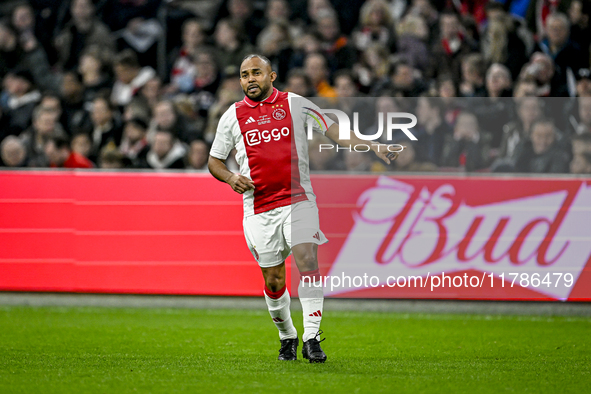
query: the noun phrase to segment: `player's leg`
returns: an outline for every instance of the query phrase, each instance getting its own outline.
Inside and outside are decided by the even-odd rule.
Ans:
[[[285,260],[282,240],[283,236],[281,226],[275,223],[276,216],[262,214],[244,218],[245,237],[250,250],[260,266],[265,282],[264,296],[271,317],[279,332],[281,346],[279,360],[297,360],[297,347],[299,343],[296,330],[291,319],[290,310],[291,298],[285,282]]]
[[[314,337],[319,330],[322,317],[324,296],[322,280],[319,273],[317,255],[318,245],[311,243],[302,243],[292,247],[292,253],[300,274],[300,281],[298,287],[299,298],[302,305],[304,328],[303,341],[305,342]]]
[[[306,201],[292,205],[289,229],[284,228],[284,232],[289,233],[291,250],[301,278],[298,287],[298,292],[303,311],[304,330],[303,339],[304,345],[302,354],[312,362],[323,362],[327,359],[320,346],[319,336],[323,310],[324,293],[323,284],[318,267],[318,245],[327,242],[326,238],[319,228],[318,211],[314,202]]]
[[[297,332],[294,326],[291,318],[290,309],[291,298],[285,282],[285,264],[283,261],[281,264],[271,267],[261,268],[262,273],[265,281],[265,298],[269,312],[279,332],[280,340],[291,339],[297,339]]]

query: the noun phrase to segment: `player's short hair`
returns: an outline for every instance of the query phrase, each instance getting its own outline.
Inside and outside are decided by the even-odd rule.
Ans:
[[[268,65],[272,68],[272,66],[271,62],[266,56],[259,54],[254,53],[245,56],[242,61],[242,63],[247,60],[249,60],[253,58],[258,58]]]

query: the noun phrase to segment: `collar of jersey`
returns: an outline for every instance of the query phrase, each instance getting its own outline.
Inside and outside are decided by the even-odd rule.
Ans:
[[[274,103],[277,99],[279,93],[278,89],[274,88],[271,94],[268,98],[264,100],[259,102],[251,100],[248,96],[245,96],[244,100],[243,101],[249,106],[253,108],[260,104],[265,103]]]

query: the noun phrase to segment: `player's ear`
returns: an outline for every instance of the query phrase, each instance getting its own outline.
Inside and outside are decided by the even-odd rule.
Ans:
[[[277,73],[274,71],[273,70],[270,74],[270,78],[271,82],[274,82],[275,81],[277,77]]]

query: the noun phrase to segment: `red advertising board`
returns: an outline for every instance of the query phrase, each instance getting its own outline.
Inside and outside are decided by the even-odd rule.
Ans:
[[[322,274],[327,277],[326,293],[333,297],[591,300],[591,180],[579,178],[549,178],[314,175],[312,179],[319,206],[321,227],[331,242],[320,247],[319,258]],[[74,171],[20,172],[0,171],[0,290],[221,295],[261,295],[263,283],[259,270],[246,246],[243,235],[241,197],[207,174],[183,173],[115,173]],[[335,278],[376,277],[371,283],[333,286]]]

